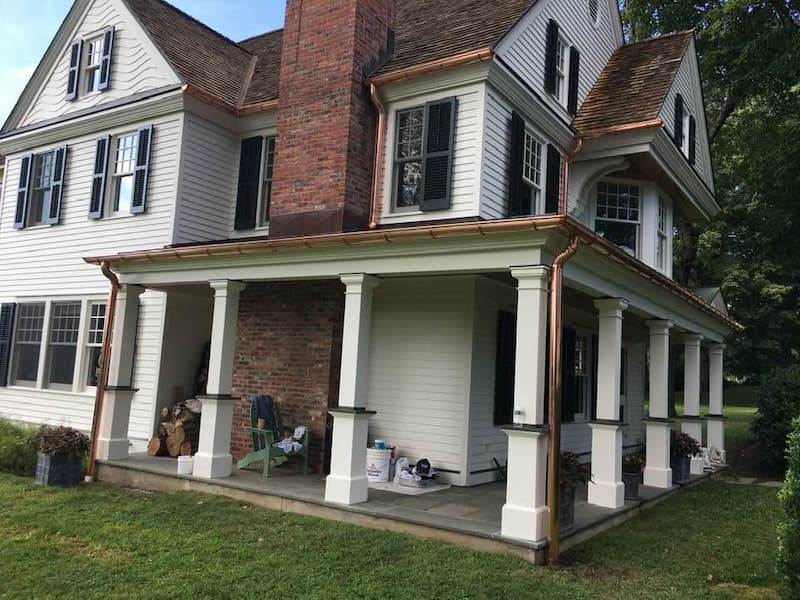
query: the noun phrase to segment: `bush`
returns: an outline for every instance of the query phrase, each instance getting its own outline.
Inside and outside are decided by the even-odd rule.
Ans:
[[[776,370],[764,379],[756,392],[756,396],[758,411],[751,425],[751,429],[763,448],[766,457],[771,463],[780,466],[782,470],[785,465],[785,442],[791,429],[792,421],[795,417],[800,416],[800,365],[788,368]]]
[[[54,426],[42,425],[35,436],[39,452],[49,455],[56,455],[82,458],[87,454],[90,446],[90,442],[89,437],[74,428],[63,426]]]
[[[793,421],[793,429],[788,438],[787,458],[788,468],[784,485],[779,494],[784,513],[784,521],[778,525],[779,550],[778,555],[780,566],[787,583],[790,598],[800,598],[800,416]]]
[[[34,431],[30,428],[0,418],[0,471],[5,471],[14,474],[32,477],[35,473],[37,458],[37,444]]]

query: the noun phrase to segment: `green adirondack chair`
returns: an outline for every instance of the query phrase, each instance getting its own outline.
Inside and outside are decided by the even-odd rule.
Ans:
[[[269,479],[271,466],[280,466],[292,457],[302,458],[303,474],[308,474],[308,465],[310,434],[307,429],[301,441],[302,448],[299,452],[287,453],[273,445],[284,437],[285,431],[279,411],[271,396],[255,396],[251,402],[250,413],[250,426],[244,426],[245,430],[251,434],[253,450],[237,462],[240,469],[259,461],[263,461],[263,476]],[[264,419],[265,428],[258,428],[259,419]]]

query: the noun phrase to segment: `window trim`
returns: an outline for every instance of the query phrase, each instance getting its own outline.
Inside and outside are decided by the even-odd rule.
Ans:
[[[593,336],[596,333],[585,327],[573,327],[576,337],[576,353],[578,346],[578,340],[584,340],[586,345],[585,356],[585,367],[586,371],[584,375],[575,374],[576,379],[580,377],[584,378],[587,383],[584,388],[582,402],[582,410],[574,412],[574,419],[571,423],[584,423],[591,420],[592,404],[593,393],[592,389],[596,382],[596,377],[593,358]],[[576,361],[576,370],[577,368],[577,359]]]
[[[17,308],[14,320],[11,355],[9,361],[9,374],[8,379],[9,387],[19,387],[27,389],[38,389],[43,369],[42,360],[42,349],[45,332],[49,329],[47,325],[49,317],[49,304],[44,301],[31,300],[27,302],[17,304]],[[18,344],[23,343],[29,345],[34,345],[26,342],[20,342],[18,338],[20,330],[19,323],[23,306],[43,305],[42,322],[42,326],[40,332],[40,339],[38,343],[39,350],[37,366],[36,380],[22,380],[18,379],[16,370],[18,361],[17,348]]]
[[[525,134],[523,137],[523,161],[522,178],[525,183],[529,185],[537,191],[536,201],[531,203],[532,212],[533,216],[545,215],[545,198],[547,182],[548,167],[548,155],[546,138],[526,120],[525,123]],[[525,172],[527,165],[526,159],[527,153],[527,142],[530,137],[539,144],[540,160],[540,167],[539,171],[540,183],[537,185],[526,176]]]
[[[568,84],[570,68],[570,50],[572,45],[563,33],[560,27],[556,45],[555,76],[555,92],[553,95],[554,100],[565,109],[568,103]],[[563,63],[562,68],[558,68],[561,60],[560,48],[563,52]]]
[[[98,33],[83,37],[82,57],[83,65],[81,68],[82,74],[85,79],[83,83],[83,95],[88,96],[102,93],[104,90],[100,88],[101,82],[100,82],[102,62],[105,49],[105,35],[102,31]],[[90,89],[89,85],[94,75],[97,77],[97,89]],[[95,54],[91,54],[91,45],[99,41],[99,47]],[[97,56],[97,64],[90,64],[90,58],[96,54]]]
[[[256,212],[256,230],[269,229],[270,221],[269,208],[272,203],[272,186],[274,179],[274,164],[276,153],[277,133],[263,134],[262,147],[262,159],[260,167],[258,197]],[[267,204],[265,213],[264,193],[267,185],[269,185],[270,195],[270,200]],[[270,152],[270,144],[272,147]]]
[[[79,343],[80,343],[82,326],[85,322],[84,317],[84,303],[80,300],[57,300],[50,303],[50,321],[47,330],[48,336],[46,340],[42,340],[46,359],[44,387],[49,390],[72,392],[75,386],[77,367],[81,356]],[[56,317],[54,313],[55,306],[77,305],[77,316],[78,320],[74,343],[64,342],[53,342],[52,337],[55,330],[53,322]],[[74,347],[75,351],[73,362],[72,374],[70,383],[64,383],[52,382],[53,352],[53,346]],[[74,316],[69,315],[65,318],[74,319]]]
[[[395,121],[392,140],[392,159],[391,163],[392,173],[390,193],[390,213],[413,213],[417,212],[422,213],[420,207],[422,203],[406,206],[397,206],[399,178],[401,166],[410,162],[420,162],[420,178],[424,167],[424,139],[426,128],[426,103],[400,108],[399,106],[395,112]],[[420,140],[420,154],[414,157],[398,158],[397,145],[401,114],[419,110],[422,114],[422,128]],[[420,193],[423,191],[421,186]]]
[[[597,234],[597,221],[625,223],[636,223],[636,248],[633,256],[642,261],[642,251],[643,231],[645,194],[647,182],[640,181],[621,178],[607,177],[603,177],[592,186],[591,211],[591,229]],[[599,192],[599,185],[602,183],[609,183],[622,184],[639,187],[639,193],[638,221],[603,218],[598,218],[597,213],[597,204]]]
[[[693,119],[693,115],[686,105],[686,101],[684,99],[682,119],[682,136],[681,147],[680,149],[683,155],[688,159],[690,155],[690,142],[691,144],[690,136],[691,120]]]
[[[131,209],[133,201],[133,192],[135,181],[136,163],[140,141],[139,137],[140,130],[138,128],[133,130],[127,130],[110,135],[110,145],[106,167],[105,206],[103,218],[122,218],[135,216]],[[136,138],[136,143],[131,149],[131,156],[128,162],[132,164],[130,172],[116,173],[118,161],[119,145],[120,140],[133,136]],[[118,205],[118,187],[122,177],[131,177],[131,206],[126,210],[119,210]]]
[[[52,194],[54,183],[56,164],[56,158],[57,148],[53,148],[32,155],[31,166],[32,171],[30,175],[28,204],[25,217],[25,228],[35,228],[50,225],[47,221],[51,203],[53,199]],[[50,179],[48,187],[37,187],[37,174],[39,161],[46,156],[50,157]],[[46,191],[51,192],[46,207],[43,200],[41,204],[41,220],[34,222],[32,216],[37,193]]]

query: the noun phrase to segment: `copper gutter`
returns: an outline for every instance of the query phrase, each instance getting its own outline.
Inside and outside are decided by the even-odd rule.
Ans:
[[[374,156],[373,180],[369,228],[376,230],[380,216],[380,199],[382,179],[384,146],[385,108],[380,99],[377,88],[376,83],[370,83],[370,98],[377,111],[377,121],[376,144]]]
[[[278,100],[270,100],[239,107],[226,102],[215,96],[191,84],[184,84],[181,88],[182,91],[204,102],[238,117],[274,110],[278,109]]]
[[[673,280],[622,251],[617,247],[574,219],[563,214],[480,222],[457,223],[306,236],[288,238],[229,242],[178,248],[166,248],[83,258],[86,263],[100,265],[104,260],[115,266],[140,262],[152,263],[158,261],[265,253],[301,249],[343,247],[400,242],[412,240],[529,232],[555,230],[569,238],[578,233],[584,240],[584,244],[591,247],[599,253],[635,272],[672,294],[677,295],[735,331],[744,329],[741,325],[706,302]]]
[[[582,131],[580,135],[582,139],[594,139],[610,135],[626,133],[649,129],[660,128],[664,127],[664,123],[662,119],[657,118],[644,121],[598,129]]]
[[[489,47],[472,51],[428,62],[393,71],[380,75],[375,76],[369,79],[368,83],[377,85],[381,85],[451,68],[457,66],[462,66],[468,64],[490,60],[494,57],[494,51]]]
[[[102,349],[101,350],[101,364],[96,391],[91,432],[90,437],[91,442],[90,451],[90,457],[86,477],[87,481],[93,481],[95,473],[97,457],[97,438],[102,415],[105,390],[108,383],[111,348],[111,341],[113,334],[113,325],[116,309],[116,304],[119,287],[118,279],[111,269],[108,261],[104,261],[100,264],[103,275],[110,281],[110,288],[105,318]]]

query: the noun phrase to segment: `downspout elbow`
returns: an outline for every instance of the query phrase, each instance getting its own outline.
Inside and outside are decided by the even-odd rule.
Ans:
[[[385,112],[385,108],[379,97],[378,89],[375,83],[370,83],[370,98],[377,112],[376,137],[376,144],[374,156],[372,193],[371,201],[369,227],[371,229],[377,229],[380,214],[380,196],[382,184],[382,171],[384,147]]]

